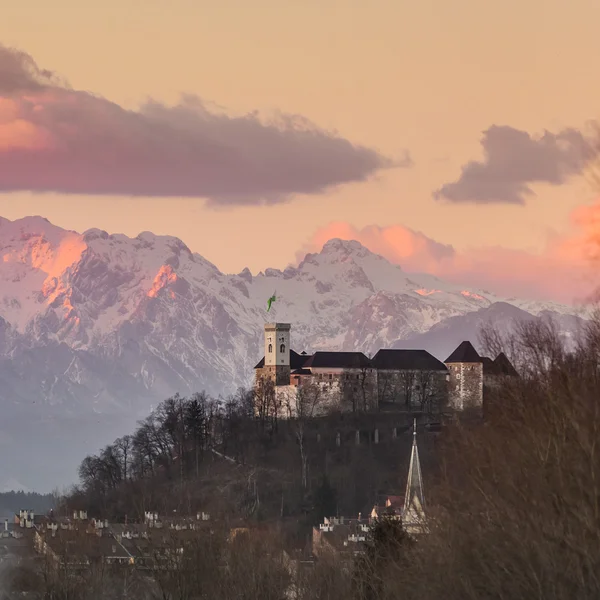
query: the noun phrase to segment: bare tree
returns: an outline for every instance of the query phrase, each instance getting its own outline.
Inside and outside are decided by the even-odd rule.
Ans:
[[[299,448],[301,463],[301,476],[303,489],[306,489],[308,484],[308,457],[306,445],[306,429],[309,422],[323,410],[326,398],[323,386],[318,383],[309,383],[289,390],[286,395],[285,402],[287,415],[291,422]]]
[[[447,397],[446,380],[446,371],[420,370],[416,372],[415,383],[415,396],[420,406],[421,411],[429,413],[440,413],[444,406]]]
[[[413,407],[413,400],[415,393],[415,387],[417,384],[417,373],[412,370],[402,370],[397,373],[399,387],[404,401],[406,410],[411,411]]]
[[[341,373],[339,381],[340,399],[340,404],[343,410],[350,408],[352,413],[366,412],[377,409],[378,404],[377,371],[368,365],[364,365],[356,368],[347,368]]]

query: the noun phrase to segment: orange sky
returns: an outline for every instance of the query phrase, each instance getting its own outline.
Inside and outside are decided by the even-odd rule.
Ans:
[[[573,210],[594,200],[594,192],[584,178],[574,177],[563,185],[532,184],[536,195],[520,205],[450,203],[433,199],[433,191],[458,178],[464,163],[481,159],[481,133],[493,125],[505,125],[534,134],[581,127],[599,115],[600,87],[597,76],[597,58],[600,54],[600,3],[595,0],[510,0],[488,3],[472,0],[424,0],[410,4],[391,0],[307,0],[295,2],[224,0],[210,4],[189,0],[105,0],[101,3],[86,3],[75,0],[31,0],[14,3],[0,21],[0,43],[28,52],[42,68],[52,69],[66,79],[74,89],[90,91],[132,110],[149,98],[172,105],[182,92],[195,94],[235,114],[275,110],[302,115],[325,129],[397,159],[408,149],[415,165],[382,172],[372,181],[347,184],[325,194],[298,196],[283,204],[212,209],[201,199],[95,196],[18,192],[2,195],[0,214],[10,219],[39,213],[58,225],[82,231],[92,226],[133,235],[145,230],[176,235],[226,272],[236,272],[247,266],[255,272],[268,266],[285,267],[316,232],[332,222],[344,221],[357,230],[371,225],[408,227],[461,252],[482,246],[499,246],[520,250],[546,251],[550,234],[568,235]],[[19,140],[30,133],[24,123]]]

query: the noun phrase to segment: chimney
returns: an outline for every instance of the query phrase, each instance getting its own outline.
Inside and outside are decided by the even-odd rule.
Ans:
[[[5,519],[4,526],[4,530],[5,532],[8,531],[8,519]]]

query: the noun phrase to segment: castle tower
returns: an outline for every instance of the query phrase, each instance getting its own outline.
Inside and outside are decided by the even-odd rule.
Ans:
[[[264,370],[263,372],[274,380],[276,386],[290,385],[290,332],[291,326],[287,323],[266,323],[264,329],[264,343],[265,349]]]
[[[416,437],[416,418],[413,427],[413,441],[405,497],[404,507],[402,517],[403,525],[408,533],[413,534],[421,533],[425,531],[425,502],[422,477]]]
[[[449,371],[449,401],[450,407],[456,410],[463,410],[469,408],[483,408],[483,360],[469,341],[463,341],[449,357],[444,361]]]

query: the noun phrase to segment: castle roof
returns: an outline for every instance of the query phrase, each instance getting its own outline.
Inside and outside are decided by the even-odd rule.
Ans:
[[[483,364],[483,373],[487,375],[487,374],[492,375],[498,374],[498,370],[496,365],[494,361],[488,357],[481,357],[481,361]]]
[[[350,369],[361,368],[368,368],[372,366],[370,360],[361,352],[324,352],[320,351],[315,353],[304,362],[303,366],[306,368],[346,368]]]
[[[375,355],[371,362],[374,368],[379,369],[408,370],[447,371],[446,365],[425,350],[395,349],[381,349]]]
[[[511,376],[518,376],[518,373],[510,361],[502,351],[493,361],[499,374]]]
[[[482,363],[483,361],[481,357],[469,341],[463,341],[451,354],[444,362],[447,363]]]
[[[292,375],[311,375],[311,371],[308,369],[304,368],[300,368],[292,371],[291,372]]]
[[[305,353],[303,354],[299,354],[293,350],[290,350],[290,368],[293,370],[302,368],[307,360],[311,357]],[[254,368],[257,369],[263,368],[265,363],[265,358],[263,357],[256,365]]]

